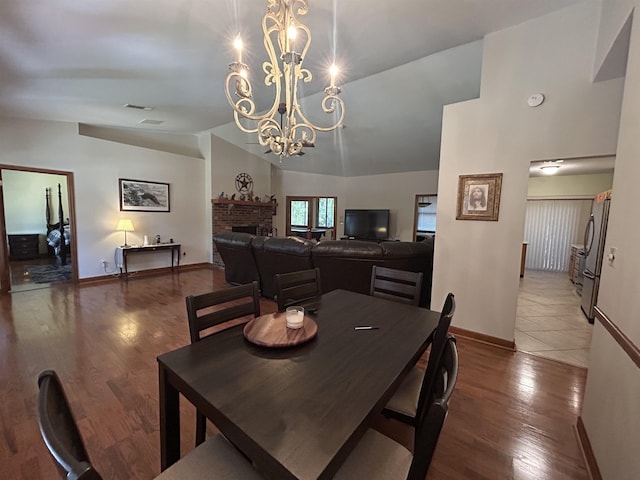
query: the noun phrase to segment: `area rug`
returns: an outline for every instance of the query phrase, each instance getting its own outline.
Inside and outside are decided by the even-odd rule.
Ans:
[[[27,267],[27,270],[33,283],[48,283],[69,280],[72,278],[72,269],[71,265],[36,265]]]

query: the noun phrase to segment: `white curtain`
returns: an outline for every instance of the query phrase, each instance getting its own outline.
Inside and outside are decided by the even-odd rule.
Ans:
[[[528,242],[526,265],[527,269],[562,272],[567,271],[571,244],[581,244],[583,240],[582,226],[586,223],[590,210],[591,200],[528,200],[526,211],[524,240]]]

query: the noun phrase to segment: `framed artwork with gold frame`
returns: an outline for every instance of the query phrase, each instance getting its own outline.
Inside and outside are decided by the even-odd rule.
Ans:
[[[502,179],[502,173],[488,174],[460,175],[459,177],[456,220],[473,220],[498,221]]]

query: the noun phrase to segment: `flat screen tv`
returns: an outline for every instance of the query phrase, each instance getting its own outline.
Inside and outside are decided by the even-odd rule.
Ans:
[[[389,225],[390,211],[387,209],[379,209],[375,210],[369,209],[345,209],[344,235],[350,237],[361,240],[370,240],[374,241],[387,240],[389,237]]]

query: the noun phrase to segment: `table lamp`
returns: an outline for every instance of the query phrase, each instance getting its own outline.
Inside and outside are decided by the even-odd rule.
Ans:
[[[127,231],[134,231],[134,227],[132,222],[131,219],[119,219],[118,224],[117,222],[116,230],[120,231],[124,231],[124,239],[125,239],[124,243],[121,247],[128,247],[131,246],[127,244],[127,240],[126,235],[127,235]]]

